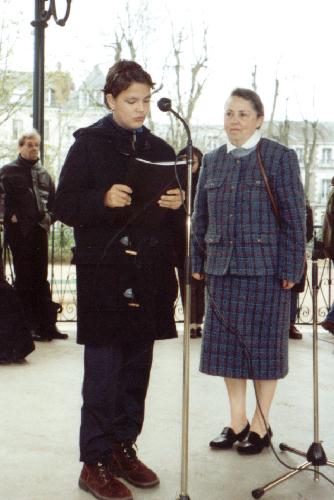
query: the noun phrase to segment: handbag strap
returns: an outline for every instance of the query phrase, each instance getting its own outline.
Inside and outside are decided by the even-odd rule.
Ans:
[[[261,174],[263,178],[265,185],[270,201],[272,209],[276,218],[276,220],[279,226],[281,225],[280,211],[275,198],[270,187],[267,175],[266,174],[265,168],[261,157],[260,150],[260,145],[262,141],[263,140],[260,140],[257,145],[256,150],[257,159]]]

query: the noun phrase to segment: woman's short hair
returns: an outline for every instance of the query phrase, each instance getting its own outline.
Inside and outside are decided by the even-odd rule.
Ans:
[[[230,97],[239,97],[251,102],[252,106],[258,117],[260,117],[264,116],[264,107],[262,102],[258,94],[254,91],[250,89],[242,88],[235,88],[231,93]]]
[[[115,98],[122,92],[128,88],[134,82],[146,84],[151,88],[153,88],[154,84],[151,77],[139,64],[134,61],[126,60],[120,60],[111,67],[110,67],[106,77],[106,81],[103,89],[104,95],[104,101],[107,107],[109,107],[105,95],[110,94]]]

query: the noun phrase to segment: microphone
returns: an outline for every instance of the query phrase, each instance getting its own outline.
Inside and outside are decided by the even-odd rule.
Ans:
[[[157,105],[160,110],[164,112],[170,111],[171,109],[172,104],[171,99],[167,98],[162,98],[158,101]]]

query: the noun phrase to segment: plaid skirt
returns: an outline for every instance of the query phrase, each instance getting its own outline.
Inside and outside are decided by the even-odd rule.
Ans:
[[[290,309],[290,291],[284,290],[276,276],[237,276],[233,275],[217,276],[207,275],[205,324],[201,352],[200,371],[207,374],[234,378],[268,380],[283,378],[288,373],[288,340]]]

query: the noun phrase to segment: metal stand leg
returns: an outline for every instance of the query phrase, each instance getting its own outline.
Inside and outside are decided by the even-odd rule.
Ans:
[[[309,447],[306,453],[291,447],[283,443],[280,444],[280,451],[288,451],[306,458],[308,460],[301,464],[294,469],[274,480],[262,487],[253,490],[251,495],[255,498],[260,498],[269,490],[275,486],[293,477],[300,472],[308,468],[314,468],[314,480],[319,480],[319,466],[329,466],[334,467],[334,463],[328,460],[322,445],[319,439],[319,411],[318,380],[318,342],[317,319],[317,304],[318,282],[318,274],[317,257],[313,250],[312,261],[312,284],[313,298],[312,302],[313,322],[313,387],[314,441]]]
[[[190,363],[189,350],[190,328],[191,304],[191,275],[190,256],[191,234],[191,197],[192,175],[192,148],[191,139],[189,135],[187,150],[187,186],[186,207],[187,211],[186,224],[186,246],[185,269],[185,296],[184,319],[183,354],[183,387],[182,420],[182,442],[181,465],[181,491],[178,500],[190,500],[188,493],[188,453],[189,431],[189,369]]]

